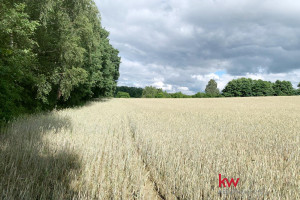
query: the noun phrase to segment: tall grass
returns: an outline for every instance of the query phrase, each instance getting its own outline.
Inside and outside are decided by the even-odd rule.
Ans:
[[[109,101],[93,103],[85,107],[65,110],[21,118],[1,129],[0,138],[0,199],[234,199],[299,199],[300,189],[300,157],[300,97],[268,97],[264,98],[189,99],[114,99]],[[240,178],[237,187],[219,188],[218,176],[220,173],[223,178]]]

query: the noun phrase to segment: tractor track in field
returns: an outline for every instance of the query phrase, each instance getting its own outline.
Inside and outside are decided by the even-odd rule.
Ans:
[[[128,122],[130,130],[130,136],[136,153],[138,157],[140,157],[141,166],[144,170],[143,169],[144,172],[143,173],[147,176],[147,180],[145,182],[144,192],[146,196],[145,195],[145,199],[167,200],[166,199],[166,198],[161,192],[151,173],[147,164],[141,155],[140,149],[136,143],[136,139],[135,134],[136,136],[135,130],[136,129],[132,126],[130,118],[128,116]]]
[[[162,191],[161,188],[151,173],[151,171],[147,163],[144,159],[142,155],[139,147],[136,143],[136,135],[135,128],[131,122],[130,118],[128,116],[128,120],[130,131],[130,136],[137,155],[139,157],[140,157],[141,162],[141,166],[142,166],[144,170],[144,174],[147,174],[147,182],[146,180],[145,185],[146,195],[147,195],[145,199],[153,199],[164,200],[173,199],[171,200],[179,199],[179,198],[172,194],[164,194],[166,193]]]

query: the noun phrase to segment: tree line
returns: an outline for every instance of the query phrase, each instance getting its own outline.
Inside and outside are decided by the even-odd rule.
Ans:
[[[101,20],[99,11],[93,0],[14,0],[10,1],[0,0],[0,106],[0,122],[9,120],[21,114],[53,109],[57,107],[67,107],[82,104],[91,98],[113,96],[115,91],[119,74],[120,59],[118,50],[111,45],[108,38],[109,34],[101,25]]]
[[[258,80],[254,80],[250,78],[239,78],[228,82],[224,89],[220,92],[218,88],[215,80],[211,79],[206,86],[205,92],[199,92],[193,95],[186,95],[181,92],[173,93],[168,93],[159,88],[156,88],[152,86],[146,86],[143,90],[142,88],[128,87],[124,86],[118,87],[115,97],[120,98],[128,98],[132,97],[133,94],[135,98],[201,98],[224,97],[240,97],[263,96],[285,96],[300,95],[300,82],[298,85],[298,89],[294,89],[290,81],[282,81],[278,80],[274,83],[268,81]],[[139,91],[138,96],[136,92],[136,91]]]
[[[120,98],[131,98],[129,97],[136,98],[141,98],[143,93],[143,88],[134,87],[122,86],[118,86],[116,89],[115,93],[115,97]]]

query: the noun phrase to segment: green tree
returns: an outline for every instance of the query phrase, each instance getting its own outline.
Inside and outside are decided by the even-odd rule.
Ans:
[[[108,39],[109,33],[101,27],[100,19],[98,10],[94,2],[90,0],[82,0],[74,1],[68,0],[64,1],[60,0],[54,1],[41,1],[35,0],[30,3],[33,8],[32,15],[42,21],[42,25],[37,32],[37,38],[39,45],[38,53],[41,66],[48,66],[41,72],[45,72],[39,77],[43,80],[39,82],[48,87],[39,87],[38,94],[41,99],[46,96],[51,97],[48,99],[56,99],[54,103],[68,101],[71,96],[79,101],[88,99],[92,97],[107,96],[112,96],[116,87],[116,82],[119,76],[119,69],[120,59],[118,56],[118,51],[111,46]],[[55,94],[56,98],[50,96]]]
[[[283,81],[277,80],[274,84],[273,86],[274,92],[276,96],[287,96],[294,95],[295,93],[294,89],[290,81]]]
[[[119,91],[116,96],[116,98],[130,98],[130,97],[129,93],[125,92],[123,92]]]
[[[163,91],[160,89],[158,89],[152,86],[146,86],[143,91],[142,96],[144,98],[155,98],[155,97],[157,94],[158,93]]]
[[[217,89],[217,84],[215,80],[211,79],[208,83],[205,90],[205,93],[213,97],[214,96],[218,96],[220,93],[218,87]]]
[[[206,94],[201,92],[199,92],[195,94],[191,97],[196,98],[205,98],[206,96]]]
[[[156,98],[165,98],[164,93],[162,92],[160,92],[156,94],[155,97]]]
[[[238,78],[240,79],[236,79],[229,82],[222,91],[224,96],[229,97],[247,97],[252,96],[252,84],[253,80],[249,78]]]
[[[165,91],[163,91],[163,94],[164,98],[171,98],[171,95]]]
[[[37,106],[37,102],[31,97],[36,95],[34,86],[37,82],[35,75],[37,68],[36,56],[33,51],[33,49],[36,44],[33,38],[34,32],[39,25],[37,21],[30,20],[29,15],[25,13],[25,4],[21,3],[15,4],[9,1],[0,0],[0,58],[0,120],[9,120],[18,115],[27,112],[34,112]]]
[[[192,98],[192,96],[186,95],[181,92],[178,92],[170,94],[171,96],[171,98]]]
[[[117,92],[122,91],[122,92],[126,92],[130,94],[130,97],[136,98],[140,98],[142,97],[143,89],[144,88],[130,87],[124,86],[120,86],[116,88],[116,92],[115,92],[117,95]]]
[[[260,80],[253,80],[252,89],[252,95],[255,96],[273,96],[274,94],[273,84],[271,82]]]
[[[22,113],[50,109],[56,106],[62,107],[81,104],[94,97],[107,96],[113,96],[119,76],[119,71],[120,59],[118,50],[112,47],[108,39],[109,34],[101,25],[101,19],[98,9],[93,0],[16,0],[12,1],[0,0],[0,77],[0,101],[1,105],[0,112],[0,120],[3,118],[9,119]]]

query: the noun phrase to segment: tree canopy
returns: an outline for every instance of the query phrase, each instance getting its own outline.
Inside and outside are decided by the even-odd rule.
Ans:
[[[142,98],[143,88],[132,87],[122,86],[118,86],[116,89],[115,93],[117,94],[120,90],[122,92],[126,92],[131,96],[129,97],[137,98],[141,98],[141,96]]]
[[[250,78],[240,78],[229,81],[221,93],[218,90],[216,81],[212,79],[209,81],[205,89],[205,93],[199,92],[193,95],[187,95],[180,92],[172,93],[168,93],[162,89],[156,88],[152,86],[148,86],[144,88],[142,97],[145,98],[201,98],[224,97],[240,97],[263,96],[283,96],[300,95],[300,82],[298,85],[299,89],[294,89],[290,81],[280,81],[278,80],[274,83],[268,81],[258,80],[254,80]]]
[[[287,96],[294,95],[295,93],[294,89],[290,81],[282,81],[278,80],[274,83],[273,87],[275,96],[276,95],[277,96]]]
[[[222,93],[220,93],[217,87],[217,83],[212,78],[208,83],[205,90],[205,93],[199,92],[193,95],[187,95],[180,92],[172,93],[168,93],[162,89],[156,88],[152,86],[148,86],[144,88],[142,97],[145,98],[201,98],[224,97],[239,97],[262,96],[281,96],[300,95],[300,88],[298,84],[299,89],[294,89],[290,81],[280,81],[278,80],[274,83],[268,81],[258,80],[254,80],[250,78],[240,78],[229,81],[225,87],[222,91]]]
[[[239,78],[241,79],[236,79],[229,82],[226,86],[223,91],[222,90],[224,96],[229,97],[236,97],[257,96],[288,96],[296,94],[296,92],[292,85],[290,81],[282,81],[278,80],[274,83],[268,81],[258,80],[253,80],[249,78],[248,79],[244,78]]]
[[[125,92],[123,92],[119,91],[116,96],[116,98],[130,98],[130,97],[129,93]]]
[[[215,80],[211,79],[208,83],[205,90],[205,93],[211,96],[215,96],[219,95],[219,92],[220,94],[218,87],[217,89],[217,84]]]
[[[152,86],[146,86],[143,91],[142,96],[144,98],[155,98],[158,93],[162,93],[163,92],[162,89],[158,89]]]
[[[245,97],[252,96],[252,79],[248,78],[239,78],[241,79],[236,79],[229,82],[222,91],[224,96],[229,97]]]
[[[112,47],[108,38],[109,34],[101,25],[101,20],[99,12],[93,0],[18,0],[12,1],[0,0],[1,5],[0,10],[0,88],[1,92],[0,97],[0,119],[8,120],[15,116],[23,113],[49,109],[59,106],[63,107],[81,104],[94,97],[107,96],[113,96],[119,76],[119,71],[120,59],[118,50]]]

